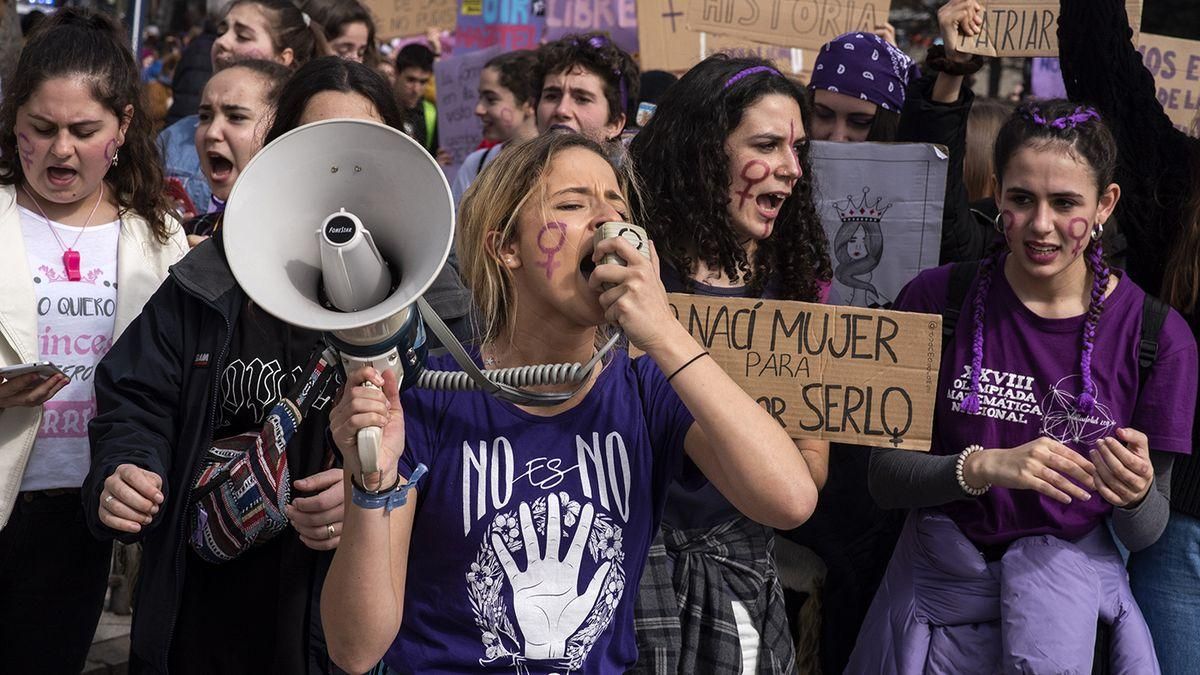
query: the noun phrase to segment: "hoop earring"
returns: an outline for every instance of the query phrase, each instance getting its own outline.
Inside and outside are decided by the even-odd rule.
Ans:
[[[1091,232],[1091,239],[1094,241],[1098,241],[1102,238],[1104,230],[1104,224],[1098,221],[1094,226]]]
[[[993,220],[994,226],[995,231],[1000,234],[1004,234],[1004,230],[1001,220],[1002,222],[1003,212],[997,214]]]

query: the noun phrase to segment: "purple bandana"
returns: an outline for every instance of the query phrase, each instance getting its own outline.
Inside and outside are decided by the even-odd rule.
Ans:
[[[887,110],[899,112],[904,104],[906,89],[915,66],[913,60],[897,48],[874,34],[855,32],[841,35],[825,45],[819,52],[810,84],[811,89],[823,89],[869,101]]]

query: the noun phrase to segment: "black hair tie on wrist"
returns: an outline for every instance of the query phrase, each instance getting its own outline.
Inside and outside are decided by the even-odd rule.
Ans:
[[[669,383],[672,379],[686,368],[703,357],[709,355],[709,351],[703,351],[686,362],[674,371],[665,381]]]
[[[980,55],[972,55],[971,59],[965,62],[953,61],[947,57],[945,45],[933,45],[927,52],[925,66],[931,70],[953,76],[963,76],[972,75],[979,71],[984,65],[984,58]]]

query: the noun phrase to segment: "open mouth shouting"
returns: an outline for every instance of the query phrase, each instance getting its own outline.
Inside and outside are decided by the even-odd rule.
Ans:
[[[789,193],[779,191],[775,192],[764,193],[757,196],[756,203],[760,215],[769,220],[775,219],[778,215],[782,205],[789,195]]]
[[[232,159],[217,151],[209,151],[205,154],[205,158],[209,171],[209,177],[212,183],[216,185],[231,185],[236,175],[236,169]]]
[[[63,165],[50,166],[46,170],[46,177],[51,186],[58,188],[64,188],[70,186],[78,175],[78,171],[71,167]]]

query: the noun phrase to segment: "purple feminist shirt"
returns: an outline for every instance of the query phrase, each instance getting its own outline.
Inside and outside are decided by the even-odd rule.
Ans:
[[[478,392],[406,391],[403,396],[407,445],[399,467],[408,476],[420,461],[430,469],[418,487],[418,502],[410,546],[403,625],[384,661],[400,673],[622,673],[637,661],[632,609],[650,544],[658,527],[668,486],[678,472],[692,417],[650,358],[631,359],[617,351],[582,402],[568,411],[549,417],[537,416]],[[433,369],[459,369],[450,357],[431,360]]]
[[[1160,333],[1158,357],[1142,388],[1138,391],[1138,352],[1144,292],[1118,271],[1119,283],[1107,299],[1096,332],[1092,369],[1096,391],[1096,404],[1092,413],[1083,413],[1076,404],[1082,389],[1080,357],[1084,317],[1048,319],[1037,316],[1018,299],[999,265],[994,271],[986,307],[979,415],[970,415],[959,408],[969,391],[974,322],[972,308],[976,284],[969,287],[952,346],[945,350],[941,364],[932,453],[941,455],[956,454],[973,443],[988,448],[1014,448],[1042,436],[1053,438],[1086,456],[1098,439],[1115,436],[1116,428],[1129,427],[1147,433],[1152,451],[1190,454],[1197,382],[1197,346],[1183,318],[1172,310]],[[1074,540],[1096,527],[1111,510],[1111,505],[1093,491],[1091,500],[1064,505],[1033,491],[994,487],[981,498],[951,503],[942,507],[970,539],[984,545],[1007,543],[1024,536],[1047,534]],[[950,277],[950,265],[923,272],[903,289],[893,308],[906,311],[942,313]]]

